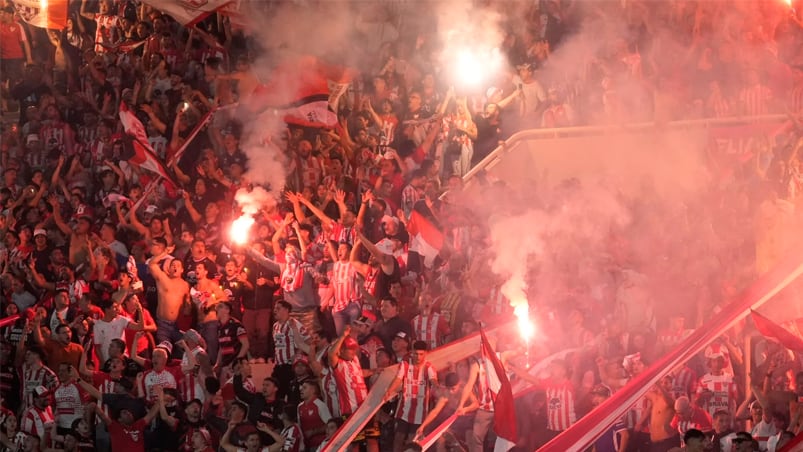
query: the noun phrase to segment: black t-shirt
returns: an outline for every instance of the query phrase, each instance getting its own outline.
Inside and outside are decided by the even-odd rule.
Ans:
[[[392,339],[400,332],[404,332],[410,340],[413,336],[413,330],[411,324],[397,316],[396,316],[386,321],[383,321],[377,329],[377,333],[382,340],[384,345],[387,350],[392,350]]]

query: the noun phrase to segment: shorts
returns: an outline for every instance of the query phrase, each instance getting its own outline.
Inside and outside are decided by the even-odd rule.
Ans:
[[[415,435],[416,431],[420,426],[420,424],[412,424],[405,421],[397,418],[395,421],[395,433],[400,434],[406,437]]]
[[[13,82],[20,81],[23,77],[24,59],[20,58],[13,59],[0,59],[0,67],[1,81],[11,80]]]

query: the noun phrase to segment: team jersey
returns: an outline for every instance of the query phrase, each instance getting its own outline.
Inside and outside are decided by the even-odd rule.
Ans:
[[[396,417],[410,424],[416,425],[420,425],[428,412],[431,386],[431,381],[437,381],[437,374],[435,370],[429,362],[425,362],[416,368],[413,364],[407,361],[404,361],[399,365],[396,377],[402,381],[402,389],[396,413]]]
[[[55,406],[55,413],[58,427],[67,429],[72,428],[73,420],[82,418],[84,414],[84,405],[90,401],[90,397],[87,392],[76,383],[60,384],[54,392]]]
[[[275,354],[275,363],[278,365],[287,364],[291,364],[298,350],[299,341],[305,341],[309,339],[309,334],[301,322],[294,318],[290,318],[284,322],[275,322],[273,326],[273,334]],[[296,330],[301,337],[296,337]]]
[[[55,373],[49,368],[43,365],[38,369],[34,370],[27,365],[23,365],[22,373],[23,379],[23,400],[26,407],[33,405],[34,397],[33,390],[38,386],[43,386],[50,390],[54,389],[58,383],[58,379]]]
[[[20,430],[31,435],[38,436],[40,439],[40,444],[46,445],[45,439],[48,431],[55,422],[54,416],[52,410],[49,406],[42,410],[32,406],[23,413],[20,423]]]
[[[344,416],[352,414],[362,403],[367,396],[367,388],[362,374],[362,370],[359,361],[356,357],[349,361],[339,359],[337,364],[334,368],[333,373],[336,384],[339,409],[340,414]]]
[[[115,382],[113,380],[110,375],[104,372],[93,372],[93,386],[97,388],[101,394],[113,394]],[[97,403],[102,411],[111,419],[112,414],[109,407],[100,400]],[[96,416],[96,423],[102,422],[100,417]]]
[[[218,329],[219,353],[222,366],[229,366],[240,352],[242,345],[239,339],[248,336],[243,324],[231,317],[226,324],[221,324]]]
[[[725,374],[718,376],[713,375],[709,373],[700,378],[697,389],[698,395],[705,391],[709,391],[713,393],[709,399],[703,403],[701,407],[707,411],[712,416],[717,411],[721,410],[730,411],[730,405],[735,403],[738,396],[737,386],[732,375]]]
[[[329,367],[324,367],[321,372],[321,380],[322,394],[328,407],[330,412],[333,417],[339,417],[341,416],[339,399],[338,394],[337,382],[334,374],[334,370]]]
[[[346,309],[349,303],[358,301],[360,297],[358,285],[357,272],[350,262],[344,262],[338,261],[333,263],[332,270],[331,282],[334,293],[334,304],[331,312],[340,312]]]
[[[568,379],[561,382],[550,382],[545,386],[547,403],[548,424],[547,428],[552,431],[563,431],[569,428],[576,420],[574,390],[572,384]]]
[[[323,429],[332,417],[329,409],[325,403],[320,399],[316,399],[311,402],[301,402],[298,406],[298,418],[300,427],[302,432],[309,432],[315,429]],[[311,436],[307,434],[306,446],[309,448],[319,446],[325,438],[325,431],[321,430],[321,432]]]
[[[671,392],[673,397],[676,399],[681,396],[685,396],[691,399],[696,392],[697,375],[692,369],[687,366],[685,366],[672,374],[672,387]]]
[[[441,345],[442,339],[448,332],[448,324],[444,316],[436,312],[428,314],[420,314],[414,317],[411,323],[413,328],[414,336],[419,340],[426,342],[430,350],[434,349]]]
[[[300,452],[305,450],[303,435],[298,425],[299,424],[293,424],[282,429],[281,436],[285,439],[281,449],[282,452]]]
[[[157,401],[157,396],[153,388],[160,385],[163,388],[170,388],[177,389],[180,378],[175,375],[175,369],[171,373],[171,368],[167,368],[159,372],[153,369],[146,370],[142,379],[140,388],[141,394],[144,394],[147,401],[152,403]]]
[[[121,22],[119,17],[108,14],[95,14],[95,20],[96,24],[95,49],[94,49],[96,53],[107,53],[110,49],[106,46],[112,46],[121,40],[120,26]]]
[[[198,373],[200,367],[197,363],[195,367],[184,374],[179,386],[181,400],[186,401],[197,399],[204,403],[205,400],[205,392],[203,386],[202,387],[203,382],[201,378],[199,378]],[[196,346],[191,352],[195,357],[197,362],[198,357],[206,353],[200,346]],[[181,362],[182,369],[190,364],[186,353]]]
[[[681,437],[690,429],[696,429],[705,432],[713,431],[711,416],[705,411],[697,407],[692,407],[692,415],[687,419],[681,419],[677,413],[675,415],[671,422],[670,426],[674,429],[676,429]]]

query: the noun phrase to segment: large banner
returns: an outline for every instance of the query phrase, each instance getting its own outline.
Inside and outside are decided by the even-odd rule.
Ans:
[[[658,383],[663,376],[701,351],[709,344],[749,314],[751,309],[756,309],[798,278],[803,272],[803,245],[789,248],[789,253],[771,270],[763,275],[746,291],[674,348],[590,413],[538,450],[560,452],[582,450],[594,441],[642,397],[654,385]]]

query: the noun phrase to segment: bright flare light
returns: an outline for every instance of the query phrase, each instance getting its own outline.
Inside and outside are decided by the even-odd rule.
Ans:
[[[524,300],[516,305],[514,309],[514,314],[517,318],[517,322],[520,333],[525,342],[528,344],[535,332],[535,328],[529,317],[529,306],[527,301]]]
[[[463,84],[470,87],[476,87],[480,85],[484,78],[484,69],[479,57],[474,53],[467,49],[462,49],[457,56],[457,72]]]
[[[248,232],[255,222],[253,217],[249,215],[242,215],[242,216],[233,221],[230,231],[230,237],[234,243],[241,245],[248,241]]]

